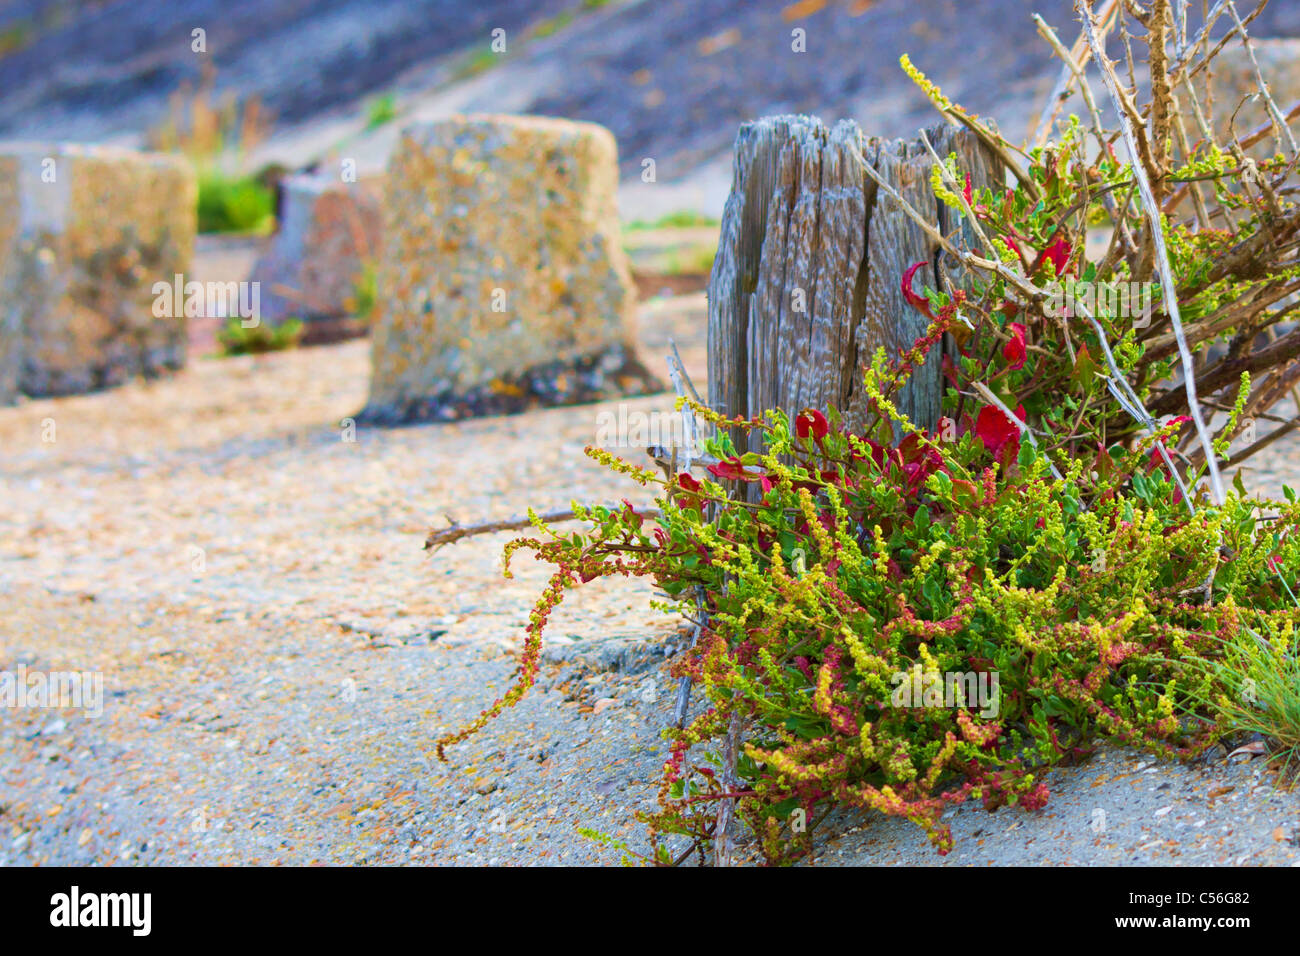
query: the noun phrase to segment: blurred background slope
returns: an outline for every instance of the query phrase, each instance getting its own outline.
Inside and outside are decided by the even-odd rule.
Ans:
[[[808,110],[829,122],[854,117],[869,133],[902,137],[935,117],[897,65],[905,51],[957,101],[997,120],[1012,137],[1023,136],[1027,108],[1035,112],[1057,71],[1029,16],[1037,10],[1070,42],[1077,33],[1069,0],[477,0],[0,0],[0,137],[146,143],[178,91],[196,86],[207,62],[217,95],[242,105],[257,101],[271,133],[249,159],[295,167],[333,155],[352,155],[364,170],[381,170],[401,122],[468,110],[542,113],[599,122],[617,135],[633,205],[644,158],[654,158],[658,182],[683,191],[676,204],[662,188],[653,199],[657,206],[719,207],[729,179],[729,149],[739,123],[764,114]],[[1251,28],[1255,36],[1300,36],[1300,1],[1275,0]],[[494,54],[488,47],[493,29],[505,30],[506,54]],[[806,30],[807,53],[792,53],[792,29]],[[194,29],[206,30],[204,55],[190,49]]]

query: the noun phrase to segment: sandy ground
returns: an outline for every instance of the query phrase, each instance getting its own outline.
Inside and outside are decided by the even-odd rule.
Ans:
[[[603,408],[587,406],[451,425],[349,433],[345,420],[365,403],[369,343],[359,342],[257,358],[199,360],[175,379],[0,410],[0,670],[42,672],[75,669],[104,675],[103,716],[36,708],[0,709],[0,863],[167,862],[547,862],[607,859],[609,854],[575,832],[579,824],[627,836],[632,805],[653,796],[669,699],[659,665],[678,623],[648,610],[649,587],[599,587],[580,592],[557,620],[540,691],[441,765],[431,751],[436,735],[464,723],[509,686],[528,611],[545,578],[546,567],[521,559],[515,581],[501,579],[498,559],[507,535],[480,538],[427,558],[422,537],[449,513],[463,522],[564,507],[573,499],[614,501],[628,490],[580,454],[598,436]],[[703,375],[698,296],[663,308],[645,345],[658,351],[676,327],[691,374]],[[631,400],[629,410],[671,410],[670,396]]]
[[[421,548],[425,531],[449,514],[466,522],[566,506],[570,500],[645,500],[579,454],[616,405],[574,407],[464,423],[350,433],[346,420],[365,403],[369,345],[360,341],[257,358],[201,359],[173,379],[0,410],[0,670],[99,672],[103,678],[103,715],[35,708],[0,710],[0,863],[614,863],[619,856],[576,833],[584,825],[636,843],[644,836],[631,814],[653,802],[671,696],[664,655],[681,641],[677,622],[648,608],[648,585],[593,585],[576,593],[554,617],[541,684],[524,702],[439,764],[432,748],[437,734],[461,725],[509,685],[528,612],[548,569],[524,558],[512,582],[498,574],[504,534],[474,539],[428,557]],[[845,818],[819,847],[816,863],[948,864],[1295,863],[1300,857],[1300,796],[1275,790],[1263,762],[1244,757],[1184,767],[1106,751],[1083,767],[1051,773],[1052,800],[1043,812],[960,810],[952,819],[958,849],[941,860],[907,822]],[[649,303],[643,311],[643,349],[657,356],[675,336],[697,381],[703,379],[703,302],[699,296]],[[1265,487],[1294,475],[1295,445],[1280,443],[1256,478]],[[629,401],[631,411],[668,411],[671,396]]]

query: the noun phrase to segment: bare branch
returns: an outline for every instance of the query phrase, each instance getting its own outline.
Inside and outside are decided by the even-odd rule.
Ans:
[[[1198,401],[1194,362],[1184,336],[1179,311],[1178,298],[1164,238],[1164,225],[1159,206],[1152,191],[1147,169],[1140,163],[1134,163],[1133,168],[1156,253],[1156,270],[1160,279],[1166,310],[1178,341],[1189,410],[1202,444],[1206,450],[1206,465],[1214,502],[1221,506],[1225,500],[1222,481],[1214,455],[1212,443]],[[1076,7],[1084,24],[1084,29],[1106,86],[1117,106],[1121,105],[1122,95],[1115,72],[1101,49],[1092,22],[1088,0],[1076,0]],[[1129,119],[1121,108],[1118,118],[1127,144],[1134,155],[1139,155],[1138,138]]]
[[[448,515],[449,527],[442,529],[433,529],[428,533],[424,546],[425,551],[435,551],[442,547],[470,537],[499,532],[520,530],[533,526],[533,519],[526,517],[484,522],[468,525],[460,525]],[[545,513],[537,516],[543,523],[550,524],[574,520],[578,518],[573,509]],[[660,518],[661,512],[657,509],[649,509],[637,512],[645,518]],[[611,506],[611,510],[620,510],[621,505]]]

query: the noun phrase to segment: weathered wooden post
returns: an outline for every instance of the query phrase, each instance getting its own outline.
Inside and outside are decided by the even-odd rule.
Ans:
[[[719,250],[709,284],[708,391],[710,404],[732,416],[781,407],[792,415],[805,408],[837,407],[852,427],[863,422],[865,411],[861,369],[880,345],[893,357],[923,333],[928,321],[907,303],[901,290],[901,275],[916,261],[930,263],[915,275],[915,289],[936,285],[937,269],[946,267],[932,241],[861,168],[868,162],[916,209],[934,211],[934,222],[947,234],[957,227],[957,218],[936,200],[929,180],[934,161],[922,141],[868,139],[854,122],[842,121],[831,129],[808,115],[763,118],[740,129],[735,148],[733,187],[723,215]],[[975,187],[1002,184],[1004,173],[999,161],[968,130],[944,124],[925,131],[930,143],[941,158],[955,152]],[[915,372],[898,403],[900,410],[920,425],[932,426],[938,417],[943,388],[939,355],[934,354]],[[746,451],[744,435],[734,435],[738,451]]]
[[[768,117],[742,127],[736,141],[732,190],[724,209],[719,248],[709,283],[708,402],[728,415],[751,415],[779,407],[792,416],[805,408],[838,408],[851,428],[866,420],[862,368],[881,345],[893,357],[923,334],[928,320],[908,304],[901,290],[902,275],[913,262],[929,263],[914,276],[914,287],[937,286],[938,269],[949,269],[931,239],[862,168],[868,162],[915,210],[933,210],[934,224],[946,235],[958,228],[957,218],[935,198],[930,179],[934,161],[924,142],[868,140],[856,124],[846,120],[829,129],[813,116]],[[1003,184],[1004,169],[970,131],[943,124],[925,131],[930,145],[941,158],[953,153],[975,187]],[[940,356],[933,352],[895,401],[900,410],[917,424],[932,427],[939,416],[943,387]],[[729,865],[732,800],[720,801],[714,840],[714,865]],[[734,716],[724,744],[724,782],[734,786],[740,726]],[[759,436],[737,430],[732,436],[739,452],[754,450]],[[969,245],[974,236],[964,226],[957,243]],[[684,714],[687,685],[679,689],[679,710]],[[757,496],[757,485],[740,492]]]

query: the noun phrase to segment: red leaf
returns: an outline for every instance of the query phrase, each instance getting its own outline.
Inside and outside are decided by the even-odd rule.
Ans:
[[[901,285],[902,292],[908,303],[933,322],[935,318],[931,311],[928,299],[914,292],[912,288],[913,278],[917,271],[929,263],[921,261],[910,266],[904,274]]]
[[[1011,323],[1008,327],[1012,338],[1003,349],[1002,355],[1008,361],[1010,370],[1020,370],[1026,362],[1027,352],[1025,341],[1025,325],[1018,323]]]
[[[996,458],[1004,446],[1011,442],[1019,443],[1019,430],[1000,409],[993,406],[984,406],[979,412],[974,430],[977,437],[982,440],[987,450]],[[1015,414],[1023,423],[1025,419],[1024,406],[1017,406]]]
[[[1172,418],[1161,426],[1162,429],[1172,425],[1178,426],[1171,434],[1171,440],[1176,440],[1183,426],[1192,422],[1191,416],[1182,415]],[[1150,453],[1148,464],[1148,474],[1162,464],[1164,460],[1158,446],[1153,446]]]
[[[1053,263],[1057,277],[1065,274],[1072,252],[1072,246],[1063,236],[1047,248],[1044,253],[1045,258]]]
[[[952,494],[954,503],[960,508],[967,509],[973,509],[978,505],[979,497],[975,485],[969,481],[961,479],[952,479]]]
[[[942,371],[949,384],[955,388],[958,387],[958,371],[951,355],[947,351],[942,355],[941,364]]]
[[[817,439],[823,438],[828,433],[829,425],[823,414],[813,409],[804,409],[796,418],[796,435],[801,439],[805,439],[811,436]]]
[[[708,471],[718,477],[724,479],[750,482],[760,480],[762,476],[758,474],[747,471],[738,458],[728,459],[708,466]]]
[[[622,499],[624,510],[630,521],[639,529],[642,525],[645,519],[636,512],[634,506],[626,499]]]

